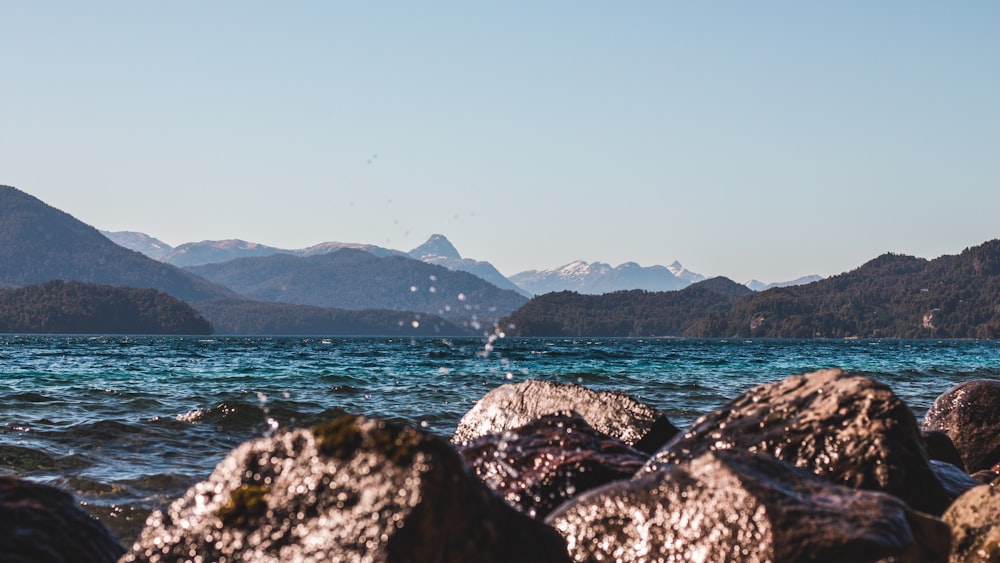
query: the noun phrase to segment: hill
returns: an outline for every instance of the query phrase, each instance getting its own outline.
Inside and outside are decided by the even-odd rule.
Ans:
[[[707,336],[769,337],[962,338],[1000,339],[1000,240],[994,240],[965,250],[957,256],[944,256],[930,261],[916,257],[894,254],[882,255],[852,271],[807,285],[767,290],[735,305],[730,313],[712,317],[690,331],[695,334]]]
[[[246,327],[246,334],[373,334],[396,335],[436,334],[434,327],[449,334],[467,334],[466,330],[425,314],[414,314],[296,308],[268,303],[254,303],[226,288],[171,265],[162,263],[116,244],[96,229],[10,186],[0,186],[0,288],[16,288],[41,284],[55,280],[76,281],[106,286],[155,289],[188,303],[226,333],[241,333],[240,327]],[[80,321],[72,332],[99,333],[108,331],[99,318],[73,317]],[[33,321],[19,314],[18,329],[49,332],[40,318]],[[80,308],[101,307],[103,293],[78,295]],[[134,234],[123,237],[128,240],[145,244],[156,240]],[[84,327],[83,318],[91,319],[94,323]],[[89,298],[94,298],[94,303],[84,303]],[[413,320],[418,320],[419,326],[413,327]]]
[[[597,295],[587,295],[567,291],[550,293],[534,298],[504,321],[504,325],[513,325],[512,334],[519,336],[607,336],[612,337],[677,336],[684,335],[688,327],[714,313],[728,312],[736,301],[752,293],[751,289],[725,278],[712,278],[689,286],[679,291],[663,292],[650,292],[643,290],[630,290]]]
[[[49,281],[42,284],[21,288],[0,290],[0,333],[97,334],[210,334],[213,327],[190,306],[164,293],[154,290],[103,286],[78,282]]]
[[[568,292],[538,296],[504,321],[514,324],[513,334],[528,336],[666,336],[788,338],[1000,338],[1000,239],[967,249],[957,256],[944,256],[931,260],[889,253],[874,259],[852,271],[804,285],[773,288],[757,293],[722,278],[705,281],[676,292],[649,293],[635,290],[591,297]]]
[[[219,264],[210,264],[189,268],[193,273],[225,286],[247,298],[263,301],[346,309],[377,309],[414,311],[442,316],[447,319],[490,323],[522,306],[528,300],[514,291],[502,290],[467,272],[456,271],[400,256],[381,257],[356,249],[343,248],[327,254],[304,257],[281,254],[258,258],[243,258]]]
[[[178,268],[158,262],[139,253],[118,246],[95,229],[23,192],[9,186],[0,186],[0,287],[17,287],[37,284],[52,280],[73,280],[103,285],[157,289],[184,301],[234,297],[233,292]]]

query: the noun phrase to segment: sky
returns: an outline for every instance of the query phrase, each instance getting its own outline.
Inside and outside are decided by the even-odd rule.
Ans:
[[[435,233],[445,234],[465,257],[489,261],[505,274],[556,267],[575,260],[666,265],[676,260],[701,275],[770,282],[846,272],[887,251],[935,259],[1000,236],[1000,1],[698,2],[235,2],[20,2],[0,0],[0,184],[12,185],[102,230],[144,232],[170,244],[235,238],[285,248],[301,248],[328,241],[367,243],[408,251]]]

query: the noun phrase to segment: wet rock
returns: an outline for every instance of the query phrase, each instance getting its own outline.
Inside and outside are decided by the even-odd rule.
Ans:
[[[963,459],[966,470],[972,473],[989,468],[1000,461],[1000,381],[990,380],[972,380],[955,385],[937,398],[925,416],[922,426],[924,430],[935,430],[944,432],[950,437]]]
[[[693,459],[595,489],[559,507],[546,520],[565,536],[571,556],[578,561],[700,561],[783,562],[816,561],[855,563],[865,561],[925,562],[946,560],[949,549],[949,531],[943,521],[913,510],[891,495],[839,486],[764,454],[751,454],[742,450],[709,451]]]
[[[941,461],[949,463],[959,468],[963,471],[966,471],[964,462],[960,453],[949,436],[944,432],[936,430],[921,430],[921,436],[925,444],[925,449],[929,459]]]
[[[92,563],[115,562],[125,550],[112,535],[105,526],[82,510],[71,495],[56,488],[8,477],[0,477],[0,561],[6,562],[59,563]]]
[[[886,386],[861,375],[830,369],[790,377],[778,382],[756,386],[719,409],[698,419],[683,435],[679,435],[654,456],[643,470],[654,471],[668,464],[695,457],[708,450],[738,448],[754,453],[764,452],[798,467],[805,468],[832,482],[854,488],[888,492],[902,499],[918,510],[939,515],[947,508],[951,500],[931,468],[923,447],[916,421],[910,409]]]
[[[971,489],[982,484],[982,483],[966,473],[961,469],[949,463],[936,460],[930,460],[931,467],[940,481],[948,495],[953,501]]]
[[[612,481],[631,478],[644,464],[650,456],[593,429],[580,415],[573,411],[546,415],[514,430],[478,438],[459,448],[459,452],[477,475],[491,488],[517,509],[535,518],[542,518],[557,506],[576,495]]]
[[[976,481],[981,484],[992,484],[1000,478],[1000,473],[990,470],[983,470],[970,474],[970,477]]]
[[[123,561],[391,561],[395,562],[452,561],[564,561],[567,557],[563,540],[550,528],[512,509],[470,473],[449,443],[437,437],[406,426],[347,415],[309,429],[291,430],[240,445],[219,465],[208,480],[196,485],[164,512],[154,512],[137,542]]]
[[[952,552],[950,560],[954,563],[977,561],[1000,562],[1000,488],[983,485],[969,491],[958,499],[943,515],[943,520],[951,526],[952,534]]]
[[[532,380],[514,384],[506,384],[493,389],[477,402],[458,424],[452,441],[461,444],[488,434],[495,434],[522,426],[544,415],[569,410],[577,412],[595,429],[641,451],[652,453],[679,432],[662,413],[621,393],[613,392],[596,392],[578,385]]]

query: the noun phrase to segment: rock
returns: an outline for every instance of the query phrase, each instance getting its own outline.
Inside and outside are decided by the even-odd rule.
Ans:
[[[970,477],[981,484],[992,484],[1000,478],[1000,474],[991,470],[983,470],[970,474]]]
[[[208,480],[194,486],[165,512],[153,512],[136,544],[122,562],[190,560],[196,556],[205,561],[388,561],[394,562],[453,561],[567,561],[565,543],[555,531],[511,508],[470,473],[455,450],[443,439],[403,425],[348,415],[309,429],[294,429],[241,445],[219,465]]]
[[[943,520],[951,526],[953,541],[950,561],[957,563],[973,561],[986,561],[993,562],[1000,561],[1000,488],[981,485],[962,495],[943,515]]]
[[[577,561],[695,561],[786,562],[813,561],[856,563],[864,561],[924,562],[945,561],[949,550],[949,528],[940,520],[913,510],[891,495],[839,486],[764,454],[751,454],[743,450],[708,451],[693,459],[662,467],[657,472],[641,474],[629,481],[615,482],[584,494],[556,509],[546,520],[566,537],[570,555]]]
[[[53,487],[8,477],[0,477],[0,561],[7,562],[42,563],[114,563],[125,550],[104,525],[84,512],[71,495]]]
[[[922,425],[924,430],[936,430],[944,432],[950,437],[962,457],[966,470],[971,473],[987,469],[1000,462],[1000,381],[990,380],[971,380],[954,386],[937,398],[926,414]]]
[[[596,392],[578,385],[535,380],[528,380],[515,384],[504,384],[490,391],[476,403],[459,422],[452,441],[458,445],[488,434],[495,434],[522,426],[544,415],[569,410],[577,412],[595,429],[641,451],[652,453],[679,432],[662,413],[621,393],[613,392]]]
[[[921,435],[929,459],[941,461],[949,463],[957,467],[963,471],[966,471],[964,461],[960,453],[949,436],[944,432],[937,430],[922,430]]]
[[[982,484],[982,483],[959,468],[949,463],[936,460],[930,460],[931,466],[948,495],[953,501],[971,489]]]
[[[492,489],[519,510],[535,518],[542,518],[558,505],[580,493],[615,480],[631,478],[646,462],[649,456],[593,429],[580,415],[574,412],[563,412],[546,415],[514,430],[478,438],[459,448],[459,452],[477,475]]]
[[[932,470],[924,450],[915,418],[909,408],[886,386],[861,375],[830,369],[790,377],[778,382],[756,386],[719,409],[700,418],[682,435],[678,435],[650,460],[644,470],[653,472],[667,464],[696,457],[708,450],[736,448],[770,454],[797,467],[805,468],[832,482],[854,488],[889,492],[919,510],[940,516],[951,500]]]

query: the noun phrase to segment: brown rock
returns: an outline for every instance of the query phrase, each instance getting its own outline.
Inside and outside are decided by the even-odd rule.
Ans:
[[[739,561],[744,563],[817,561],[855,563],[872,561],[919,562],[945,561],[949,550],[949,528],[940,520],[912,510],[894,496],[838,486],[764,454],[750,454],[742,450],[708,451],[696,458],[590,491],[558,508],[546,520],[566,537],[571,556],[577,561]]]
[[[970,490],[959,498],[955,502],[943,515],[943,520],[951,526],[953,540],[950,562],[957,563],[977,561],[1000,562],[1000,489],[983,485]]]
[[[52,487],[8,477],[0,477],[0,561],[7,562],[42,563],[113,563],[125,550],[104,525],[84,512],[70,494]]]
[[[762,451],[798,467],[806,468],[831,482],[855,488],[888,492],[902,499],[918,510],[940,515],[952,501],[930,467],[913,414],[888,387],[861,375],[831,369],[793,376],[778,382],[756,386],[714,412],[700,418],[682,435],[677,436],[652,458],[645,470],[654,471],[668,464],[696,457],[708,450],[738,448],[754,453]]]
[[[648,459],[648,455],[596,431],[578,413],[565,412],[546,415],[514,430],[478,438],[459,448],[459,452],[477,475],[491,488],[517,509],[535,518],[542,518],[558,505],[585,491],[615,480],[631,478]]]
[[[197,484],[165,512],[154,512],[136,544],[122,561],[174,561],[200,558],[204,561],[300,561],[381,561],[404,562],[449,561],[564,561],[567,557],[563,540],[550,528],[514,510],[471,475],[454,449],[445,440],[406,426],[350,415],[307,429],[291,430],[240,445],[219,465],[207,481]]]
[[[937,398],[925,416],[922,426],[924,430],[935,430],[945,432],[951,439],[961,455],[967,471],[971,473],[990,468],[1000,461],[1000,381],[990,380],[972,380],[955,385]]]
[[[963,471],[966,471],[965,465],[961,455],[951,438],[944,432],[937,430],[922,430],[921,435],[929,459],[941,461],[949,463],[959,468]]]
[[[514,384],[506,384],[493,389],[477,402],[459,422],[452,441],[460,445],[488,434],[495,434],[522,426],[544,415],[564,411],[576,411],[595,429],[641,451],[652,453],[679,432],[662,413],[621,393],[611,392],[596,392],[578,385],[532,380]]]

